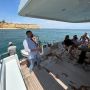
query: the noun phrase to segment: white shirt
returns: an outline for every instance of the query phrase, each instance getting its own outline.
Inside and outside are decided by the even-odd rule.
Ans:
[[[23,42],[23,45],[26,52],[30,53],[31,52],[28,46],[26,38]]]
[[[23,42],[23,44],[25,51],[27,51],[29,53],[29,57],[27,58],[32,59],[34,59],[38,53],[38,51],[31,51],[32,49],[36,49],[37,48],[35,44],[32,40],[28,40],[30,41],[27,43],[27,42],[26,38]],[[28,46],[28,45],[29,42],[30,46]]]
[[[16,46],[12,45],[14,46],[9,46],[8,48],[8,52],[11,56],[12,55],[16,54]]]

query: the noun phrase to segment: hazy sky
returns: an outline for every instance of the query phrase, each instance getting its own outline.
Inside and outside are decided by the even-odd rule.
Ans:
[[[73,29],[71,28],[76,29],[90,29],[90,23],[75,23],[77,24],[73,23],[67,23],[58,21],[54,21],[41,19],[32,18],[22,17],[18,15],[18,8],[20,1],[21,0],[0,0],[0,21],[3,20],[5,20],[9,22],[14,22],[25,23],[38,24],[43,28],[59,28],[63,29],[61,28],[66,29]]]

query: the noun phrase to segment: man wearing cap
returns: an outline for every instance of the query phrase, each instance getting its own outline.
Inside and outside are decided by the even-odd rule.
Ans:
[[[11,42],[9,42],[8,53],[9,55],[13,55],[16,54],[16,46]]]
[[[40,49],[37,44],[33,39],[33,33],[31,31],[27,31],[26,33],[27,37],[23,42],[23,44],[25,51],[27,51],[29,55],[28,58],[28,59],[30,63],[30,73],[33,69],[35,64],[36,66],[36,64],[39,65],[40,61],[39,53]]]

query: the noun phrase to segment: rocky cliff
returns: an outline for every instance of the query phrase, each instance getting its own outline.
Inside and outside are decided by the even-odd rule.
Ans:
[[[8,28],[6,29],[11,28],[24,29],[35,29],[40,28],[40,26],[36,24],[24,24],[12,23],[0,23],[0,28]]]

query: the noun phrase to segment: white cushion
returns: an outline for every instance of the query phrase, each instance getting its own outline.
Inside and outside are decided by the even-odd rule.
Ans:
[[[22,51],[21,49],[21,52],[22,56],[27,57],[29,56],[29,53],[23,49]]]

